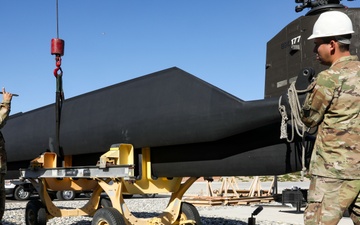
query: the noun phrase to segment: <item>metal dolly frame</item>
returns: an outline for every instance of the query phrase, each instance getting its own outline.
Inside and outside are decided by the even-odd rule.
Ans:
[[[153,179],[151,175],[150,148],[142,148],[142,176],[138,181],[134,175],[134,150],[132,145],[128,144],[116,144],[111,146],[110,150],[101,156],[97,166],[71,167],[56,167],[56,153],[46,152],[37,158],[31,161],[29,169],[20,169],[20,179],[28,179],[39,193],[40,201],[36,200],[29,201],[26,207],[25,220],[27,225],[45,225],[49,219],[56,217],[93,216],[92,224],[101,225],[127,225],[131,224],[136,225],[155,225],[200,224],[200,218],[199,213],[193,205],[182,201],[182,197],[188,189],[198,178],[192,176],[182,183],[182,177]],[[148,218],[138,218],[134,216],[128,208],[123,198],[123,194],[135,194],[162,193],[164,192],[171,192],[171,194],[168,205],[164,211],[156,217]],[[92,195],[88,201],[83,207],[74,209],[61,209],[54,205],[51,197],[48,192],[49,190],[54,191],[72,190],[81,191],[92,191]],[[103,191],[107,194],[108,198],[100,197]]]

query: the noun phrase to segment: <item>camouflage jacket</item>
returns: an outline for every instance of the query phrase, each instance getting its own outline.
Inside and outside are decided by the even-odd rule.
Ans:
[[[5,124],[10,112],[10,104],[12,103],[8,102],[3,102],[1,103],[0,104],[0,128],[2,128]]]
[[[310,173],[316,175],[335,178],[350,179],[360,179],[360,76],[360,63],[357,56],[347,56],[341,58],[337,61],[328,69],[319,73],[315,81],[311,84],[312,92],[308,93],[301,112],[302,120],[307,126],[312,127],[319,126],[310,164]]]

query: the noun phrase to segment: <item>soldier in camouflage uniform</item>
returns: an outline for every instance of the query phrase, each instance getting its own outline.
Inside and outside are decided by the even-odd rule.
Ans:
[[[308,38],[314,40],[315,45],[314,50],[320,63],[331,67],[319,73],[311,85],[312,89],[307,95],[302,110],[302,121],[309,127],[319,127],[311,159],[309,171],[312,177],[308,194],[308,204],[304,213],[304,219],[305,225],[337,225],[347,208],[355,225],[360,225],[360,115],[360,63],[358,57],[350,55],[349,49],[351,36],[354,32],[350,18],[344,13],[336,11],[323,12],[314,25],[313,34]]]
[[[6,160],[7,162],[7,157],[5,149],[5,141],[3,137],[1,131],[0,134],[0,222],[2,218],[5,210],[5,192],[4,179],[7,171]],[[7,119],[10,112],[10,107],[12,98],[12,94],[10,93],[5,91],[5,88],[2,89],[3,96],[3,100],[0,104],[0,128],[2,128],[5,124]]]

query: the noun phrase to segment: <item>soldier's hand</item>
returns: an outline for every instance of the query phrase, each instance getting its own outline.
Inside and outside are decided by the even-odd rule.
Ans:
[[[12,95],[13,96],[11,93],[7,92],[6,91],[4,87],[2,89],[3,98],[3,102],[8,103],[10,103],[12,99]]]

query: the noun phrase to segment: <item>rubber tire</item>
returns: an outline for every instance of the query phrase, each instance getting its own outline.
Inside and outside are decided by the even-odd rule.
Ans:
[[[38,214],[39,216],[39,210],[45,207],[43,205],[40,201],[36,200],[31,200],[27,203],[25,211],[25,221],[26,225],[46,225],[46,221],[44,221],[41,217],[39,221],[39,219]]]
[[[58,191],[56,194],[57,199],[59,200],[63,200],[67,201],[69,200],[73,200],[75,199],[75,195],[76,195],[75,191],[69,190],[66,190],[62,191]]]
[[[38,212],[37,219],[39,224],[47,224],[47,212],[45,208],[46,207],[41,207],[43,208],[40,208]]]
[[[106,198],[103,198],[103,196],[100,200],[100,208],[107,208],[112,207],[112,203],[110,199]]]
[[[103,224],[112,225],[126,225],[125,221],[123,217],[117,209],[111,207],[109,208],[102,208],[97,210],[93,217],[92,223],[90,224],[95,225]]]
[[[25,189],[22,185],[18,185],[20,186],[17,186],[14,190],[13,196],[15,200],[26,201],[24,200],[29,200],[29,199],[31,196],[31,192],[25,191]]]
[[[196,223],[196,225],[201,225],[201,219],[198,211],[195,206],[191,204],[186,202],[182,202],[181,209],[181,215],[182,217],[185,216],[186,220],[194,220]]]

